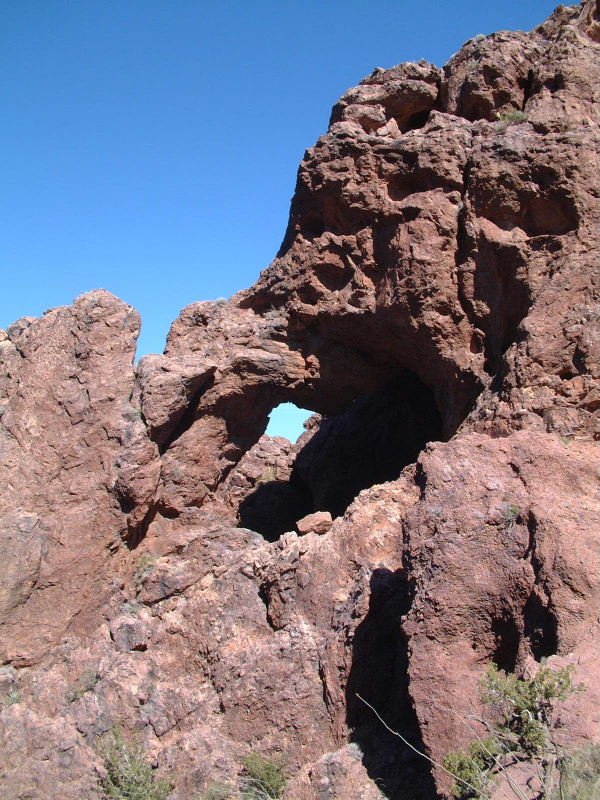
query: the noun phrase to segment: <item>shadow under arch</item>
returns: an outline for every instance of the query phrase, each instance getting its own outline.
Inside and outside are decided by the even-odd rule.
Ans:
[[[389,800],[434,800],[438,797],[428,761],[415,753],[398,738],[389,732],[357,695],[362,697],[373,706],[389,726],[403,736],[420,751],[425,751],[417,718],[408,690],[408,662],[407,643],[401,627],[401,618],[410,608],[411,590],[404,570],[391,571],[385,568],[374,569],[370,582],[370,596],[368,613],[356,630],[353,641],[352,661],[346,691],[347,724],[351,731],[351,740],[359,745],[363,754],[363,763],[370,777]]]
[[[404,370],[380,389],[357,397],[342,411],[324,418],[316,432],[297,454],[289,481],[273,481],[261,486],[243,500],[239,507],[239,525],[256,531],[272,541],[286,531],[293,530],[298,519],[314,511],[329,511],[334,518],[341,516],[360,491],[374,485],[397,479],[405,466],[415,461],[427,442],[439,440],[443,433],[442,421],[431,390],[411,371]]]

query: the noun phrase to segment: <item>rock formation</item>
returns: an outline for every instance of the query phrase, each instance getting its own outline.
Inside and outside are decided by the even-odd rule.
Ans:
[[[174,782],[173,800],[199,797],[214,780],[234,783],[245,755],[254,750],[285,758],[287,800],[428,800],[449,795],[449,776],[402,744],[357,697],[364,697],[393,727],[438,764],[448,751],[473,738],[464,721],[482,708],[476,687],[490,662],[521,675],[541,663],[572,664],[586,689],[563,702],[556,744],[574,747],[597,737],[598,713],[597,379],[598,3],[587,0],[579,7],[560,7],[535,31],[476,36],[442,70],[423,61],[375,71],[334,106],[329,131],[304,155],[281,252],[253,287],[224,302],[198,302],[184,309],[171,328],[165,353],[133,363],[139,319],[135,310],[101,290],[36,319],[23,318],[0,335],[0,554],[1,690],[9,701],[0,714],[2,796],[22,800],[100,798],[98,739],[117,725],[138,733],[151,761]],[[263,436],[271,409],[289,400],[316,413],[298,444]]]

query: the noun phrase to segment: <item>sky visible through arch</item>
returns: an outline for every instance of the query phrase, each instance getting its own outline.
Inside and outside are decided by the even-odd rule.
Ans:
[[[184,306],[197,300],[225,298],[252,284],[274,257],[284,233],[298,165],[304,153],[327,128],[330,111],[337,98],[375,68],[423,58],[441,66],[471,37],[501,29],[530,29],[547,18],[556,4],[545,0],[506,0],[501,3],[483,3],[479,0],[382,0],[375,7],[358,0],[271,1],[139,0],[4,0],[0,13],[0,92],[3,111],[0,145],[3,160],[0,199],[0,329],[22,316],[38,316],[51,307],[68,304],[78,295],[102,286],[134,306],[143,316],[138,353],[162,352],[170,323]]]
[[[266,433],[272,436],[282,436],[294,443],[304,432],[304,422],[314,413],[298,407],[291,403],[282,403],[272,410],[270,415]]]

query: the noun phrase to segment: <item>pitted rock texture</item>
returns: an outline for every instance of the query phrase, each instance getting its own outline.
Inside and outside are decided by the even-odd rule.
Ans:
[[[198,303],[186,308],[172,327],[165,355],[144,358],[137,374],[141,405],[151,437],[161,451],[159,486],[151,505],[170,514],[205,503],[241,456],[261,436],[271,407],[287,400],[325,415],[341,413],[354,399],[408,379],[420,381],[430,392],[441,419],[443,438],[453,435],[461,425],[500,436],[516,429],[555,431],[563,436],[592,435],[597,405],[598,340],[595,324],[597,223],[597,43],[587,35],[592,6],[583,10],[563,8],[531,34],[507,32],[470,41],[442,71],[423,62],[377,71],[335,105],[329,132],[307,153],[301,165],[287,232],[279,256],[254,286],[226,303]]]
[[[443,70],[423,62],[376,71],[335,104],[329,130],[304,157],[281,252],[253,287],[225,302],[192,304],[173,323],[165,353],[133,362],[139,318],[133,309],[101,290],[36,319],[24,318],[0,335],[1,595],[2,648],[0,734],[6,756],[0,769],[2,795],[20,800],[101,796],[99,740],[116,725],[138,734],[150,761],[174,782],[173,800],[187,800],[208,790],[212,781],[236,783],[245,754],[283,755],[288,779],[285,800],[431,800],[449,795],[449,778],[384,728],[362,698],[395,730],[436,762],[473,737],[464,720],[485,714],[476,688],[489,663],[530,675],[544,658],[551,665],[571,664],[586,689],[563,702],[556,745],[572,748],[598,737],[597,377],[598,6],[589,0],[579,7],[561,7],[533,33],[502,33],[470,40]],[[298,444],[263,436],[270,409],[289,400],[316,413]]]

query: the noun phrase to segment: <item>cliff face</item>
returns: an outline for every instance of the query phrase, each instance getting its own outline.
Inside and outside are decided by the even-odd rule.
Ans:
[[[449,790],[445,774],[397,742],[356,697],[359,693],[397,730],[437,761],[473,736],[463,721],[481,710],[477,685],[490,662],[522,675],[547,658],[552,665],[572,663],[588,690],[565,701],[557,742],[574,747],[597,736],[597,416],[598,406],[597,288],[598,150],[597,101],[598,7],[590,2],[562,8],[530,34],[505,32],[469,41],[442,71],[424,61],[376,71],[335,104],[328,132],[304,156],[282,251],[253,287],[224,303],[194,303],[172,325],[165,353],[132,365],[139,322],[136,312],[104,291],[94,292],[37,320],[26,318],[11,326],[0,340],[1,651],[4,692],[17,687],[23,698],[0,713],[4,797],[98,797],[96,738],[116,724],[140,732],[148,752],[177,785],[173,798],[192,798],[213,779],[232,780],[249,750],[284,753],[288,770],[288,799],[432,798]],[[287,400],[317,412],[299,445],[262,437],[271,408]],[[294,533],[295,522],[313,511],[329,511],[335,519],[327,532]]]

